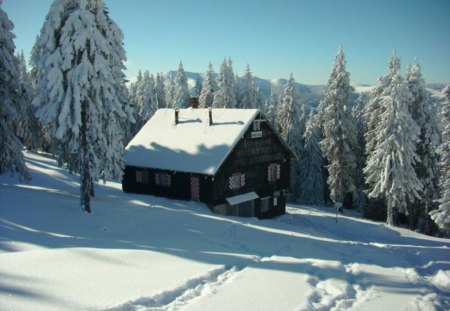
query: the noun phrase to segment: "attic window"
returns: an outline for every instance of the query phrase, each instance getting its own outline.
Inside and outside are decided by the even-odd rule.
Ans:
[[[155,173],[155,184],[161,186],[166,187],[170,187],[171,185],[171,175],[166,173]]]
[[[232,176],[229,177],[229,188],[232,189],[238,189],[244,186],[245,186],[245,174],[237,173],[233,173]]]
[[[136,170],[135,173],[135,178],[137,183],[148,184],[149,182],[149,176],[148,171],[140,170]]]
[[[268,173],[267,178],[269,182],[270,183],[274,183],[281,178],[281,168],[280,164],[274,163],[273,163],[268,166]]]
[[[259,120],[254,120],[253,123],[253,131],[260,131],[260,127],[261,121]]]

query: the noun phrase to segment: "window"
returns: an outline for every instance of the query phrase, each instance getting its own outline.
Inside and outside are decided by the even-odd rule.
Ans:
[[[170,175],[166,173],[155,173],[155,184],[161,186],[166,187],[170,187],[171,185],[171,175]]]
[[[260,127],[261,121],[259,120],[254,120],[253,123],[253,131],[260,131]]]
[[[136,170],[135,173],[135,179],[137,183],[148,184],[149,182],[149,175],[148,171],[140,170]]]
[[[274,163],[273,163],[268,166],[268,173],[267,178],[270,184],[271,183],[275,183],[276,181],[280,179],[281,173],[281,168],[280,164]]]
[[[244,186],[245,186],[245,174],[237,173],[233,173],[232,176],[229,177],[229,188],[232,189],[238,189]]]

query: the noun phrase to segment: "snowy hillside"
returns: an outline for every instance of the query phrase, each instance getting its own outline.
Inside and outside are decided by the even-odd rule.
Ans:
[[[34,178],[29,184],[20,183],[15,176],[0,175],[0,310],[306,310],[450,310],[450,240],[434,238],[353,217],[348,210],[336,220],[333,209],[289,205],[287,215],[272,220],[225,217],[212,214],[203,204],[123,193],[119,183],[97,184],[92,216],[79,210],[79,178],[56,166],[54,160],[45,155],[26,154],[26,162]]]

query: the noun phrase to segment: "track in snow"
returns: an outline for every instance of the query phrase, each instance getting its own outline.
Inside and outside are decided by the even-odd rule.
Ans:
[[[162,310],[180,310],[196,299],[202,297],[214,295],[220,286],[230,281],[238,271],[243,270],[235,266],[225,266],[220,268],[214,269],[201,276],[187,280],[185,283],[173,289],[160,292],[152,296],[140,298],[106,310],[109,311]]]

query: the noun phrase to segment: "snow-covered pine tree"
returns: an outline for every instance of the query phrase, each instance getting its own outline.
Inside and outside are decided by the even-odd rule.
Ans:
[[[416,174],[423,185],[422,199],[415,202],[411,205],[409,221],[410,229],[416,229],[418,226],[421,231],[431,234],[432,225],[429,216],[429,212],[435,208],[433,202],[437,199],[436,195],[438,191],[438,160],[437,149],[440,143],[440,137],[438,128],[437,115],[430,100],[421,71],[420,64],[417,62],[408,68],[405,78],[406,84],[411,95],[411,99],[408,102],[408,108],[414,121],[417,123],[420,131],[416,152],[420,160],[415,166]]]
[[[135,132],[138,132],[147,121],[152,117],[155,112],[157,108],[157,102],[155,92],[154,78],[147,69],[143,75],[142,81],[139,86],[137,93],[138,94],[137,103],[137,118]]]
[[[294,197],[298,197],[300,186],[300,171],[299,160],[302,156],[303,152],[303,141],[302,137],[304,132],[304,125],[301,123],[302,117],[297,107],[298,105],[298,97],[295,90],[294,83],[295,82],[292,73],[284,89],[284,94],[279,105],[277,114],[276,123],[281,136],[294,152],[298,158],[292,161],[291,170],[291,193]]]
[[[450,85],[448,85],[444,88],[443,93],[445,100],[442,107],[441,114],[442,122],[444,126],[443,135],[443,142],[439,149],[440,157],[441,157],[440,164],[441,175],[440,184],[440,196],[438,209],[430,212],[430,215],[433,221],[437,224],[439,228],[448,233],[450,232]]]
[[[383,81],[387,82],[382,89],[378,98],[374,98],[380,105],[379,111],[382,111],[377,125],[374,129],[376,143],[372,153],[367,154],[366,166],[364,170],[366,182],[370,187],[368,197],[384,197],[387,202],[387,224],[392,225],[396,224],[397,211],[408,215],[408,204],[416,199],[420,199],[421,183],[417,177],[414,167],[419,159],[416,153],[416,145],[418,141],[419,129],[408,110],[407,102],[410,98],[409,92],[400,74],[400,61],[395,50],[389,62],[390,74]]]
[[[367,200],[367,196],[365,192],[364,181],[364,176],[363,171],[365,164],[366,160],[365,151],[365,140],[364,136],[366,132],[365,108],[367,104],[368,100],[368,93],[360,93],[352,110],[352,117],[355,122],[357,145],[355,150],[356,164],[356,168],[355,181],[357,196],[355,204],[360,211],[363,207]]]
[[[246,109],[253,108],[262,109],[263,107],[262,101],[263,101],[261,93],[255,82],[250,69],[250,65],[247,65],[244,75],[241,80],[241,84],[240,96],[239,100],[238,107]]]
[[[19,108],[24,104],[23,99],[23,95],[20,91],[22,87],[19,78],[18,62],[14,54],[15,48],[13,40],[15,36],[12,31],[14,26],[2,8],[2,0],[0,0],[0,119],[0,174],[9,171],[13,173],[17,172],[21,177],[27,180],[31,178],[28,170],[25,164],[22,152],[23,146],[15,134],[13,129],[15,124],[17,124],[20,117],[18,113]]]
[[[189,105],[189,92],[186,75],[181,61],[180,60],[179,66],[174,82],[174,91],[172,101],[172,107],[175,108],[187,108]]]
[[[200,74],[197,74],[197,79],[196,77],[195,85],[193,91],[193,96],[198,98],[200,96],[202,88],[202,80]]]
[[[311,113],[307,122],[304,137],[305,144],[304,145],[304,150],[302,158],[300,162],[300,178],[301,182],[299,196],[300,202],[307,204],[314,204],[319,205],[324,203],[325,197],[325,181],[323,177],[322,171],[324,163],[323,162],[322,152],[319,143],[319,129],[317,126],[316,116]]]
[[[264,111],[267,117],[271,123],[274,127],[277,127],[276,121],[278,108],[279,104],[281,100],[278,90],[278,86],[275,86],[274,83],[271,83],[271,91],[269,99],[267,99],[265,104]]]
[[[200,92],[199,101],[199,108],[205,108],[212,107],[214,98],[214,93],[217,91],[218,87],[216,81],[214,77],[214,72],[213,67],[211,63],[209,63],[208,68],[208,69],[205,74],[205,77],[202,83],[201,94]]]
[[[354,201],[356,197],[355,175],[356,167],[356,161],[355,152],[357,147],[356,130],[349,105],[349,102],[353,89],[350,85],[350,81],[349,74],[346,70],[346,62],[343,50],[340,48],[336,56],[335,61],[328,82],[324,100],[323,121],[323,138],[320,144],[324,156],[327,160],[327,167],[329,175],[327,181],[329,187],[331,200],[335,203],[343,203],[347,196],[351,194]]]
[[[163,73],[157,73],[156,80],[155,89],[155,93],[157,104],[157,109],[164,108],[166,108],[167,104],[166,103],[166,97],[165,88],[164,77]]]
[[[174,108],[174,102],[173,102],[175,94],[175,84],[174,77],[172,77],[169,75],[168,75],[166,80],[167,82],[165,89],[166,99],[166,104],[167,108]]]
[[[124,83],[123,76],[118,74],[121,69],[116,65],[124,61],[124,52],[117,53],[118,44],[113,43],[111,37],[121,38],[120,34],[114,33],[121,30],[112,22],[102,1],[98,0],[54,0],[34,48],[33,59],[36,83],[36,95],[32,103],[38,107],[37,115],[45,122],[51,136],[59,143],[60,149],[58,153],[61,163],[67,163],[70,169],[80,172],[81,186],[80,196],[82,209],[90,213],[90,198],[93,193],[93,181],[101,178],[116,177],[123,168],[123,162],[121,154],[123,150],[121,120],[129,117],[124,109],[124,102],[121,102],[122,90],[118,86]]]
[[[224,60],[222,64],[218,75],[216,81],[217,81],[218,89],[214,94],[213,107],[218,108],[237,108],[237,91],[236,78],[234,74],[232,66],[232,62],[230,58]]]

